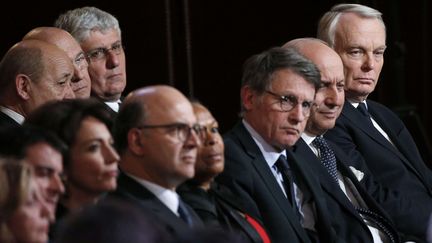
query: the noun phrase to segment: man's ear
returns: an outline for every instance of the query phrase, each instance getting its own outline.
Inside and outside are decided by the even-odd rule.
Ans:
[[[252,108],[255,101],[255,92],[249,87],[251,86],[246,85],[241,88],[241,98],[243,106],[247,112],[249,110]]]
[[[24,74],[18,74],[15,78],[15,85],[18,96],[25,100],[28,100],[30,97],[31,86],[30,84],[31,80],[30,77]]]
[[[136,128],[131,128],[133,129],[130,129],[127,135],[128,145],[128,147],[132,154],[138,155],[139,156],[144,154],[145,153],[145,149],[143,145],[143,141],[142,140],[144,139],[141,133],[142,131]]]

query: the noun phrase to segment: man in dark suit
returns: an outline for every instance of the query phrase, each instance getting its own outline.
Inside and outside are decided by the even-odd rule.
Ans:
[[[241,91],[242,109],[242,121],[224,136],[226,162],[224,172],[216,179],[221,183],[227,185],[243,202],[245,212],[260,220],[264,224],[271,239],[274,243],[293,242],[336,242],[335,232],[331,227],[327,207],[323,201],[318,182],[307,170],[302,170],[298,164],[306,162],[299,160],[287,149],[297,141],[305,126],[320,80],[319,70],[309,61],[293,50],[276,47],[248,59],[244,66]]]
[[[294,153],[309,163],[301,164],[309,169],[319,180],[326,197],[327,204],[332,215],[332,224],[339,236],[347,242],[386,242],[392,238],[391,242],[397,242],[397,234],[389,218],[374,199],[368,193],[361,183],[365,176],[358,166],[350,161],[339,148],[321,137],[327,130],[333,128],[336,120],[342,109],[344,102],[344,78],[343,65],[340,56],[321,40],[309,38],[291,40],[282,47],[294,48],[317,65],[321,73],[321,87],[317,92],[315,98],[315,105],[311,110],[311,114],[307,122],[306,128],[300,139],[293,148]],[[369,218],[358,212],[359,208],[366,209],[377,214],[380,218]],[[332,152],[334,159],[325,161]],[[327,144],[328,148],[320,147]],[[389,231],[393,234],[386,235]],[[383,226],[388,228],[379,228]]]
[[[39,106],[51,100],[60,100],[66,98],[76,98],[71,88],[71,81],[73,74],[73,65],[69,58],[64,51],[52,44],[37,40],[24,40],[11,47],[3,57],[0,63],[0,104],[0,126],[18,126],[23,123],[26,116]]]
[[[118,186],[115,192],[109,194],[108,198],[115,198],[128,201],[141,206],[154,213],[155,222],[160,222],[171,233],[176,236],[189,228],[202,226],[202,222],[191,208],[182,201],[176,192],[176,187],[188,179],[193,178],[200,129],[196,126],[196,119],[191,105],[187,98],[177,90],[168,86],[148,86],[134,91],[127,97],[116,119],[114,130],[114,135],[117,147],[121,156],[120,168],[121,172],[118,179]]]
[[[365,6],[354,4],[341,4],[334,7],[321,18],[318,30],[318,37],[325,41],[340,55],[344,65],[346,86],[345,85],[346,101],[341,114],[337,120],[335,128],[325,134],[326,138],[336,143],[349,155],[351,160],[356,161],[364,160],[376,180],[384,186],[400,192],[414,201],[415,205],[410,211],[410,218],[402,217],[393,220],[401,223],[398,225],[406,231],[419,236],[424,237],[429,216],[432,211],[432,174],[423,161],[411,136],[404,124],[392,111],[381,104],[367,99],[368,95],[374,91],[384,62],[383,55],[386,48],[386,39],[385,26],[381,17],[381,13],[374,9]]]
[[[60,15],[55,22],[54,26],[68,31],[77,40],[88,59],[88,70],[91,81],[91,96],[103,101],[111,110],[114,118],[117,113],[122,102],[122,94],[127,84],[126,67],[126,57],[122,43],[121,30],[119,23],[116,17],[109,13],[98,8],[90,6],[78,8],[70,10]]]

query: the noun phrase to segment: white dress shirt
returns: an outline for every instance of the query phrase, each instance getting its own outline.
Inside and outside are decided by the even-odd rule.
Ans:
[[[0,106],[0,112],[2,112],[8,116],[19,124],[21,125],[23,124],[25,119],[24,116],[6,107],[2,106]]]
[[[127,173],[124,174],[126,174],[133,179],[143,186],[151,192],[166,206],[175,214],[179,216],[178,212],[179,200],[179,195],[174,191],[163,187],[154,183],[137,177]]]
[[[246,129],[251,135],[253,139],[259,148],[271,171],[276,180],[285,196],[287,196],[283,185],[283,181],[282,174],[278,170],[275,165],[280,155],[286,156],[286,151],[284,150],[279,152],[272,146],[265,141],[243,118],[242,122]],[[315,215],[314,205],[304,202],[303,194],[294,181],[293,187],[296,205],[298,209],[301,218],[300,222],[302,227],[316,232],[315,223],[316,222]]]

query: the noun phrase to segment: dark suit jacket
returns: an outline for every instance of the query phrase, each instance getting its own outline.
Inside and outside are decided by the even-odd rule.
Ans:
[[[264,224],[273,243],[298,242],[310,242],[306,232],[302,227],[296,214],[290,205],[276,179],[273,175],[257,145],[242,123],[239,123],[228,133],[224,136],[225,148],[225,169],[223,173],[218,176],[217,180],[221,183],[226,185],[243,201],[245,212],[260,220]],[[287,157],[291,167],[297,179],[296,183],[301,184],[301,190],[313,200],[317,209],[317,213],[316,226],[321,242],[336,242],[335,231],[330,228],[329,216],[322,198],[319,186],[308,171],[304,171],[296,166],[297,162],[295,157],[287,150]]]
[[[190,230],[189,226],[160,201],[154,194],[136,181],[123,173],[119,174],[117,189],[113,192],[109,193],[104,200],[108,200],[112,199],[119,200],[123,200],[137,205],[144,208],[144,209],[153,213],[155,215],[151,215],[155,220],[158,223],[175,237],[181,235]],[[196,227],[201,227],[203,226],[202,222],[191,207],[187,205],[185,205],[190,213],[195,223],[196,221]]]
[[[181,185],[177,190],[183,200],[191,206],[204,222],[206,226],[219,228],[234,232],[240,235],[245,242],[258,243],[263,242],[263,240],[255,229],[246,219],[241,204],[233,193],[227,187],[215,182],[211,183],[211,188],[207,191],[190,182],[188,182]]]
[[[11,127],[21,126],[17,122],[7,115],[5,113],[1,112],[0,113],[0,128],[7,127],[13,126]]]
[[[327,171],[314,153],[302,138],[300,139],[293,148],[293,152],[307,162],[305,166],[309,167],[311,172],[319,179],[322,188],[325,193],[327,204],[332,215],[332,223],[333,227],[341,238],[345,239],[346,242],[372,242],[373,240],[372,236],[368,228],[349,200]],[[369,209],[380,214],[390,222],[392,222],[390,218],[382,209],[378,204],[360,183],[349,167],[341,162],[347,159],[343,152],[335,147],[336,146],[329,141],[329,146],[334,150],[336,158],[338,170],[347,182],[345,183],[355,188]],[[392,228],[397,236],[396,229],[392,227]]]
[[[425,165],[409,132],[401,121],[391,110],[376,102],[367,100],[368,108],[371,115],[389,136],[395,146],[390,143],[376,130],[369,123],[365,122],[360,112],[356,109],[347,101],[340,116],[337,120],[335,128],[328,131],[324,136],[334,142],[347,153],[351,161],[365,163],[376,180],[385,187],[398,191],[405,196],[410,197],[414,203],[411,207],[400,205],[400,208],[393,208],[393,212],[389,212],[400,230],[424,238],[429,217],[432,211],[432,174],[429,168]]]

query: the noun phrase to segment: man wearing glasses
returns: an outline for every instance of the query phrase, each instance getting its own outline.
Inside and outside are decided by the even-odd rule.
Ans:
[[[276,47],[248,59],[244,66],[241,91],[242,111],[242,121],[224,136],[226,162],[225,169],[218,179],[222,183],[230,187],[243,201],[247,213],[262,221],[268,232],[272,241],[276,243],[291,242],[329,242],[335,238],[334,230],[330,228],[329,216],[322,216],[328,213],[320,191],[313,176],[308,175],[306,171],[301,171],[297,163],[308,163],[296,159],[289,148],[296,143],[304,129],[312,107],[316,92],[320,83],[320,74],[316,66],[292,49],[285,49]]]
[[[197,154],[197,146],[200,141],[201,130],[197,123],[191,104],[186,97],[177,90],[169,86],[151,86],[133,91],[127,96],[117,116],[114,129],[114,136],[121,158],[120,168],[121,172],[119,177],[117,190],[110,194],[109,198],[116,198],[132,202],[152,211],[155,215],[148,215],[157,222],[161,224],[170,232],[177,235],[192,227],[201,226],[202,222],[191,208],[182,202],[175,190],[180,184],[194,176],[195,171],[194,167]]]
[[[87,59],[83,51],[80,46],[74,38],[66,31],[58,28],[52,27],[37,27],[26,34],[23,38],[23,40],[30,39],[35,39],[47,42],[55,45],[64,51],[69,57],[72,61],[74,65],[74,71],[73,76],[71,82],[71,88],[74,93],[76,98],[89,98],[91,89],[91,84],[89,75],[88,70],[88,64]]]
[[[94,7],[84,7],[71,10],[59,16],[54,25],[69,32],[78,41],[86,55],[88,62],[88,70],[91,80],[91,95],[102,101],[112,109],[116,114],[118,111],[121,97],[126,85],[126,62],[124,50],[122,43],[120,27],[118,21],[113,15]]]

